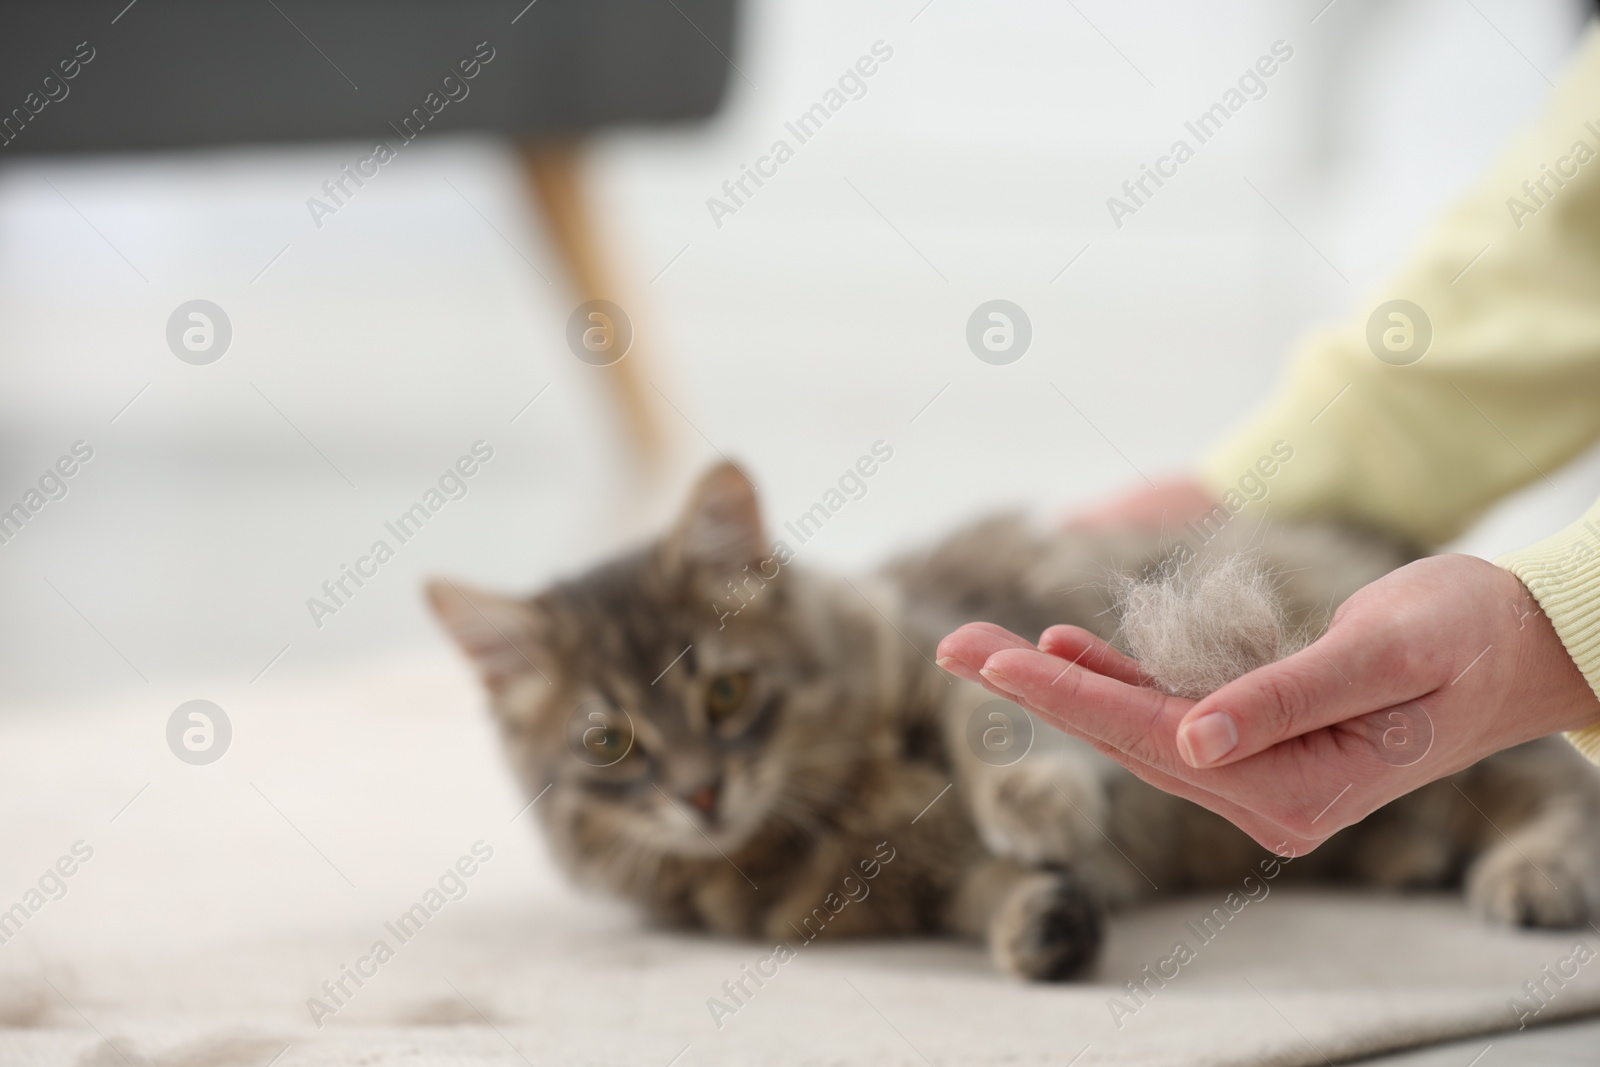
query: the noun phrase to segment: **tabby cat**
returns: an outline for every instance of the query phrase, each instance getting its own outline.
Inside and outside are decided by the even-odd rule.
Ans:
[[[1164,564],[1181,542],[1133,533],[1036,532],[1018,518],[989,519],[858,584],[796,567],[786,546],[767,541],[752,483],[733,465],[720,465],[701,478],[677,524],[661,540],[523,600],[500,597],[439,580],[428,586],[433,608],[482,674],[516,774],[544,826],[560,863],[580,882],[630,899],[661,923],[793,945],[796,938],[939,934],[985,939],[998,966],[1025,979],[1060,980],[1083,971],[1097,955],[1104,911],[1162,894],[1231,885],[1271,856],[1217,815],[1146,785],[1111,761],[933,666],[937,640],[962,622],[984,618],[1032,639],[1051,623],[1073,622],[1115,641],[1116,620],[1105,597],[1108,577]],[[1469,900],[1493,922],[1563,927],[1600,919],[1600,776],[1560,740],[1544,740],[1507,751],[1397,801],[1284,868],[1286,879],[1343,880],[1394,888],[1464,884]],[[1286,605],[1300,625],[1319,633],[1345,596],[1411,558],[1392,542],[1328,525],[1236,532],[1226,525],[1206,543],[1185,546],[1197,555],[1238,551],[1246,535],[1283,580]]]

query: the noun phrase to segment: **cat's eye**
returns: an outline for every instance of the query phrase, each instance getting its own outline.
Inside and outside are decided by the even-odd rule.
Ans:
[[[734,672],[718,675],[712,679],[706,691],[705,707],[709,719],[713,724],[730,718],[742,709],[749,695],[750,677],[749,672]]]
[[[601,769],[617,765],[636,755],[638,748],[634,734],[632,720],[625,714],[598,707],[584,713],[586,705],[581,707],[569,725],[568,744],[572,753],[589,766]]]
[[[598,759],[609,763],[618,760],[628,753],[628,739],[624,732],[612,727],[591,727],[583,733],[583,744],[586,750]]]

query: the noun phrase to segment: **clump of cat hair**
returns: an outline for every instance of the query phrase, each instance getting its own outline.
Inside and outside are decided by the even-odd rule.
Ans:
[[[1291,624],[1273,578],[1256,553],[1171,560],[1144,577],[1122,576],[1114,580],[1112,591],[1120,620],[1123,643],[1159,688],[1171,695],[1200,700],[1236,678],[1300,650],[1307,643]]]

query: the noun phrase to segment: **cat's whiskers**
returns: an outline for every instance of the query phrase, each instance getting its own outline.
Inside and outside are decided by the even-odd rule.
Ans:
[[[798,799],[782,793],[775,801],[771,809],[771,815],[777,820],[785,824],[797,833],[802,843],[808,843],[823,836],[826,828],[810,808],[800,803]]]
[[[814,814],[819,814],[824,809],[836,806],[842,799],[840,790],[836,788],[827,788],[814,785],[802,774],[791,774],[787,778],[779,795],[779,799],[795,802],[807,801],[812,805],[808,809]]]
[[[615,869],[618,876],[616,880],[642,889],[652,884],[659,872],[666,853],[659,846],[659,838],[630,824],[621,836],[619,848],[610,858],[604,869],[609,873]]]
[[[792,756],[831,751],[842,750],[859,753],[862,746],[862,739],[854,737],[843,737],[817,742],[811,745],[797,746],[786,750],[788,754]]]

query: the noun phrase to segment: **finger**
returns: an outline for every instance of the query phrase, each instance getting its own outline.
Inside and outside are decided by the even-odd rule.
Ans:
[[[1175,773],[1192,773],[1176,750],[1175,738],[1178,724],[1194,702],[1110,678],[1052,655],[1026,649],[1006,649],[992,653],[979,672],[986,683],[1014,699],[1021,699],[1047,720],[1073,732],[1109,744],[1141,762]]]
[[[1140,760],[1113,745],[1065,724],[1060,728],[1116,762],[1144,782],[1199,805],[1223,817],[1266,848],[1278,854],[1302,855],[1315,849],[1341,829],[1365,817],[1383,803],[1420,783],[1399,783],[1389,792],[1371,796],[1375,762],[1363,751],[1345,752],[1324,733],[1313,736],[1322,743],[1305,747],[1297,741],[1231,767],[1199,772],[1180,765],[1176,772]],[[1029,710],[1048,719],[1042,710],[1030,706]]]
[[[1178,477],[1128,493],[1067,516],[1063,525],[1069,529],[1112,529],[1122,527],[1168,528],[1211,513],[1218,507],[1218,501],[1192,477]]]
[[[1332,833],[1307,835],[1294,832],[1261,813],[1255,812],[1227,797],[1133,759],[1113,746],[1067,729],[1072,734],[1102,754],[1115,761],[1147,784],[1201,806],[1228,820],[1263,847],[1280,856],[1301,856],[1313,850],[1329,837]]]
[[[1094,672],[1133,685],[1151,685],[1152,681],[1139,664],[1090,632],[1078,626],[1060,625],[1050,627],[1041,635],[1038,648],[1042,651],[1080,665]]]
[[[986,660],[996,652],[1007,649],[1035,649],[1033,644],[995,624],[984,622],[976,622],[963,625],[940,642],[936,652],[936,665],[968,681],[985,684],[978,672]]]
[[[1333,833],[1306,835],[1292,830],[1219,794],[1215,794],[1146,765],[1131,761],[1125,756],[1118,760],[1128,771],[1148,784],[1206,809],[1226,820],[1265,849],[1281,857],[1304,856],[1324,843]],[[1107,752],[1113,759],[1117,758],[1113,752]]]
[[[1370,620],[1345,619],[1312,645],[1286,658],[1246,674],[1201,700],[1185,717],[1179,728],[1179,745],[1185,761],[1194,768],[1222,766],[1256,754],[1282,742],[1375,710],[1405,703],[1431,691],[1435,684],[1417,680],[1416,672],[1407,670],[1405,649],[1401,641]]]
[[[1195,801],[1229,819],[1269,848],[1284,838],[1306,851],[1378,805],[1367,801],[1368,788],[1352,789],[1357,782],[1371,783],[1380,764],[1374,752],[1342,746],[1325,731],[1276,748],[1234,766],[1195,771],[1179,755],[1176,726],[1195,702],[1107,678],[1042,652],[1011,648],[992,655],[979,673],[991,690],[1022,704],[1039,717],[1080,738],[1155,786]],[[1329,800],[1341,800],[1337,811]]]

